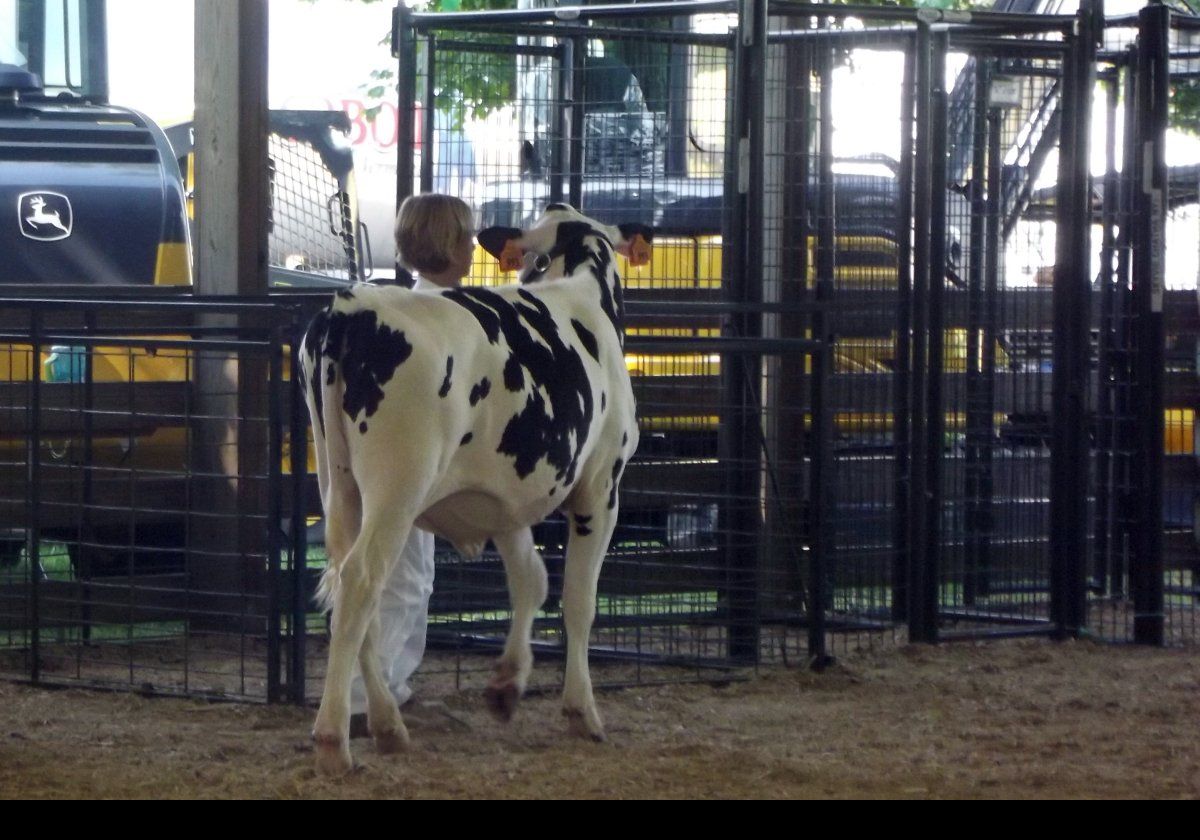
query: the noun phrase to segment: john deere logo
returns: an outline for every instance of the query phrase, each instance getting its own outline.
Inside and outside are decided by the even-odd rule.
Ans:
[[[21,194],[18,199],[18,212],[21,231],[25,237],[43,241],[53,241],[67,238],[71,234],[73,218],[70,202],[66,196],[55,192],[42,191]]]

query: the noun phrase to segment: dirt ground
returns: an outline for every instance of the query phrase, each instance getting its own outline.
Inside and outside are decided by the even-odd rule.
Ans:
[[[602,692],[598,697],[611,740],[598,745],[568,738],[554,695],[529,697],[507,727],[488,717],[479,692],[418,685],[419,701],[408,718],[413,745],[405,755],[379,756],[368,739],[352,742],[358,769],[341,780],[315,775],[309,738],[313,710],[152,698],[72,689],[49,691],[0,682],[0,797],[11,798],[1023,798],[1200,798],[1200,652],[1022,640],[981,645],[905,646],[842,654],[836,666],[822,674],[774,666],[723,685],[671,684]]]

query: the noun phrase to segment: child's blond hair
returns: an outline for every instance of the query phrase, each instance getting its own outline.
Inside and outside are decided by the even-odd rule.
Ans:
[[[449,267],[453,250],[475,234],[471,208],[459,198],[441,194],[429,193],[410,196],[404,200],[398,213],[395,228],[395,241],[399,263],[407,269],[424,274],[432,274],[444,271]]]

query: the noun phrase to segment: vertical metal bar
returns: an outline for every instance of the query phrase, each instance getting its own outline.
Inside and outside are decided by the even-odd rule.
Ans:
[[[436,109],[436,38],[432,32],[426,36],[426,67],[423,103],[422,145],[420,183],[421,193],[433,191],[434,170]]]
[[[1136,523],[1134,565],[1130,571],[1134,608],[1134,642],[1161,646],[1165,639],[1164,556],[1163,533],[1165,324],[1163,312],[1167,178],[1165,139],[1168,122],[1170,9],[1163,5],[1151,5],[1139,11],[1138,60],[1138,109],[1140,130],[1134,199],[1137,210],[1134,222],[1133,281],[1136,311],[1136,402],[1139,439],[1137,480],[1138,512]]]
[[[1098,434],[1096,476],[1096,513],[1093,529],[1095,562],[1091,585],[1105,592],[1112,560],[1112,538],[1115,526],[1113,452],[1116,437],[1114,425],[1116,404],[1113,371],[1113,355],[1115,348],[1114,298],[1116,293],[1115,261],[1118,208],[1119,175],[1116,164],[1116,132],[1119,84],[1118,70],[1113,69],[1103,82],[1105,94],[1105,168],[1102,213],[1102,240],[1098,289],[1100,300],[1100,322],[1098,334],[1098,385],[1096,418]]]
[[[926,611],[923,622],[932,639],[936,640],[942,568],[942,477],[946,446],[945,401],[943,395],[944,373],[944,309],[946,262],[946,195],[947,109],[945,83],[947,36],[945,31],[937,31],[931,36],[930,104],[930,219],[928,281],[927,428],[926,530],[923,583],[926,591],[919,596]]]
[[[816,265],[816,306],[812,318],[812,337],[822,343],[822,348],[812,357],[813,381],[812,414],[814,445],[812,456],[811,483],[812,537],[809,591],[809,627],[808,650],[810,661],[823,665],[826,658],[827,606],[832,596],[829,562],[832,535],[834,531],[831,500],[833,483],[832,435],[828,384],[832,362],[831,344],[832,334],[823,304],[832,300],[836,262],[836,235],[833,160],[833,50],[825,45],[816,60],[819,83],[818,205]]]
[[[1133,471],[1134,429],[1132,401],[1134,342],[1133,324],[1132,265],[1134,202],[1138,153],[1137,86],[1138,71],[1135,45],[1127,51],[1124,86],[1122,177],[1119,182],[1119,204],[1120,220],[1117,242],[1116,290],[1114,297],[1115,333],[1120,352],[1114,361],[1116,454],[1113,467],[1115,515],[1112,560],[1109,567],[1110,592],[1126,593],[1133,511],[1137,508],[1133,496]]]
[[[95,346],[89,346],[85,359],[85,368],[83,434],[83,473],[82,494],[83,502],[77,541],[90,543],[96,541],[92,525],[92,516],[94,509],[94,421],[95,417],[94,394],[94,362]],[[80,589],[80,599],[81,637],[85,642],[90,641],[92,626],[92,594],[90,562],[90,550],[81,545],[77,548],[80,570],[86,574],[78,574]],[[94,310],[88,309],[85,314],[85,328],[89,336],[94,335],[96,324]]]
[[[582,208],[584,157],[584,115],[583,111],[584,95],[584,65],[587,43],[583,37],[572,38],[571,63],[571,95],[569,155],[567,163],[569,175],[568,202],[577,209]]]
[[[1000,302],[1000,286],[1003,227],[1003,157],[1001,143],[1003,112],[998,108],[989,108],[987,115],[987,171],[986,178],[984,278],[984,310],[981,343],[981,362],[983,373],[980,414],[986,420],[989,443],[995,440],[996,364]],[[994,530],[994,501],[993,445],[985,445],[979,453],[978,513],[980,530],[989,537],[983,540],[975,580],[975,595],[987,595],[990,589],[992,554],[990,536]]]
[[[553,59],[557,64],[553,79],[551,98],[554,107],[558,109],[558,118],[555,122],[555,134],[550,145],[549,184],[549,201],[554,204],[564,200],[564,162],[570,159],[570,153],[567,145],[570,136],[572,103],[570,99],[572,72],[573,41],[565,38],[559,45],[554,55]]]
[[[689,48],[683,43],[673,43],[667,47],[669,52],[668,69],[668,99],[667,112],[668,128],[665,155],[665,173],[667,177],[687,177],[688,121],[688,96],[690,65]],[[676,32],[687,32],[690,24],[690,17],[677,14],[671,21],[672,30]]]
[[[722,363],[728,418],[726,443],[731,459],[729,498],[733,499],[734,510],[730,522],[733,542],[730,547],[728,573],[730,584],[730,657],[741,661],[757,661],[759,646],[757,571],[761,533],[759,495],[758,438],[761,356],[749,353],[725,358]],[[754,303],[762,301],[764,222],[764,155],[767,30],[766,0],[744,0],[740,11],[742,31],[738,80],[738,126],[747,153],[739,155],[739,278],[728,290],[730,301]],[[761,336],[761,315],[742,312],[731,319],[735,333],[742,338]]]
[[[1076,636],[1086,624],[1088,528],[1087,522],[1090,454],[1088,431],[1088,381],[1090,370],[1090,284],[1089,280],[1090,188],[1088,163],[1091,85],[1095,44],[1092,37],[1090,2],[1083,0],[1065,60],[1056,215],[1056,253],[1053,297],[1055,330],[1053,351],[1050,520],[1051,584],[1051,615],[1058,637]]]
[[[30,430],[27,448],[28,505],[26,543],[26,551],[30,580],[30,600],[29,604],[31,629],[30,644],[31,653],[30,676],[32,682],[37,683],[40,679],[40,622],[41,618],[40,589],[40,543],[41,477],[40,463],[41,441],[41,395],[42,373],[40,356],[42,340],[41,310],[35,306],[31,311],[30,409]]]
[[[968,606],[975,604],[978,596],[978,578],[988,537],[982,521],[981,472],[982,450],[990,446],[990,421],[983,414],[986,384],[981,355],[984,309],[983,283],[986,217],[985,177],[987,164],[988,114],[991,62],[984,57],[974,61],[974,99],[972,111],[971,178],[969,186],[970,214],[968,239],[969,257],[967,284],[968,304],[966,363],[965,516],[963,603]]]
[[[307,508],[306,489],[308,474],[307,447],[308,449],[305,397],[297,372],[300,368],[300,355],[303,348],[304,322],[298,317],[292,325],[290,399],[289,433],[291,469],[291,526],[291,640],[288,682],[288,702],[301,705],[305,702],[307,614],[308,610],[307,559]],[[304,311],[297,308],[296,316]]]
[[[283,341],[280,328],[274,328],[271,333],[268,345],[268,464],[267,487],[268,496],[267,515],[267,581],[266,586],[267,606],[267,702],[274,703],[281,699],[282,672],[281,659],[281,599],[280,595],[282,572],[281,555],[282,495],[282,437],[284,430],[282,419],[281,390],[284,386],[282,368]]]
[[[909,580],[911,573],[911,497],[913,461],[911,444],[912,370],[912,248],[915,101],[914,90],[916,55],[911,41],[905,48],[901,100],[897,215],[896,220],[897,244],[896,348],[895,353],[893,427],[895,494],[892,528],[894,544],[892,575],[892,619],[897,622],[906,621],[909,615]]]
[[[416,139],[415,118],[416,92],[416,38],[411,19],[412,12],[405,4],[399,3],[393,11],[393,56],[398,59],[397,78],[398,95],[397,110],[397,210],[403,199],[414,193],[414,148]]]
[[[914,51],[916,72],[915,99],[915,139],[913,193],[913,269],[911,374],[911,465],[909,565],[909,639],[915,642],[935,642],[936,636],[936,604],[927,603],[926,567],[927,525],[927,467],[928,451],[926,404],[928,327],[928,288],[930,263],[931,177],[930,144],[932,93],[931,63],[932,55],[930,29],[926,22],[918,21]]]

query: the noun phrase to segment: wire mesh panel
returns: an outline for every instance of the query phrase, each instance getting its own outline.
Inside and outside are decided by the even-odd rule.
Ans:
[[[757,377],[755,362],[718,347],[726,288],[722,238],[730,215],[724,180],[729,176],[732,16],[680,14],[629,20],[607,19],[556,27],[550,37],[539,22],[508,33],[503,18],[441,30],[429,15],[416,43],[419,148],[412,164],[422,189],[454,189],[445,161],[472,162],[456,174],[482,225],[530,226],[550,201],[567,201],[606,223],[641,222],[657,229],[651,264],[634,270],[621,262],[626,313],[626,359],[638,401],[642,443],[622,482],[621,515],[601,580],[593,651],[642,658],[684,660],[702,665],[757,657],[756,589],[730,563],[731,552],[755,564],[759,533],[739,532],[736,523],[757,514],[764,459],[758,443],[737,461],[721,455],[728,452],[729,391]],[[469,562],[439,551],[438,581],[431,606],[433,638],[451,644],[495,645],[507,626],[507,592],[498,558]],[[567,528],[554,519],[534,531],[551,573],[551,595],[535,627],[538,644],[551,651],[563,643],[557,599]],[[507,282],[481,250],[468,283]],[[738,503],[730,499],[730,471],[736,471],[752,495]]]
[[[891,630],[897,601],[898,467],[908,455],[897,407],[899,341],[906,332],[904,302],[910,280],[901,275],[909,237],[903,235],[900,181],[906,73],[911,32],[870,25],[865,30],[812,28],[807,17],[778,17],[772,21],[766,71],[763,296],[781,311],[764,319],[768,335],[830,337],[833,363],[826,396],[833,444],[828,457],[828,501],[822,509],[830,527],[829,562],[823,597],[832,638],[861,641],[861,630]],[[819,456],[805,426],[812,422],[805,388],[811,366],[803,355],[786,355],[766,366],[764,391],[772,425],[769,450],[775,454],[766,494],[772,565],[763,570],[766,601],[791,606],[794,617],[802,617],[813,596],[805,555],[793,549],[805,541],[806,460]],[[866,95],[878,96],[884,108],[866,112],[858,105]],[[881,80],[894,87],[889,94],[878,90]]]
[[[930,439],[931,456],[937,446],[941,454],[940,601],[944,632],[1049,630],[1051,616],[1050,481],[1054,331],[1055,220],[1038,193],[1058,178],[1054,162],[1061,150],[1063,59],[1053,40],[1027,52],[1017,40],[997,41],[986,50],[951,52],[947,57],[947,124],[960,127],[945,175],[946,280],[942,290],[943,333],[929,338],[941,347],[941,440]]]
[[[1165,144],[1167,175],[1163,245],[1165,335],[1164,339],[1163,444],[1165,459],[1163,503],[1164,553],[1163,576],[1166,643],[1175,644],[1200,640],[1200,532],[1196,520],[1200,500],[1195,423],[1200,397],[1197,387],[1200,322],[1200,299],[1196,298],[1200,275],[1200,203],[1200,154],[1196,152],[1194,137],[1198,125],[1195,108],[1200,99],[1200,26],[1194,18],[1180,18],[1169,37],[1170,94],[1175,113]]]
[[[1191,100],[1196,75],[1195,21],[1183,16],[1157,20],[1154,12],[1144,12],[1137,21],[1109,28],[1106,40],[1107,173],[1102,184],[1104,248],[1101,254],[1098,437],[1102,469],[1097,494],[1097,553],[1093,579],[1093,629],[1105,639],[1179,643],[1196,639],[1195,441],[1194,436],[1196,357],[1196,163],[1187,134],[1194,131]],[[1152,90],[1147,80],[1161,75],[1164,90]],[[1172,106],[1153,105],[1170,95]]]
[[[281,641],[281,623],[289,607],[281,574],[284,506],[283,441],[286,432],[283,328],[247,330],[198,323],[205,307],[125,301],[7,301],[0,303],[4,327],[4,454],[0,525],[7,541],[0,576],[0,672],[41,683],[94,685],[157,693],[281,700],[288,662]],[[247,313],[261,325],[277,320],[270,307]]]
[[[349,131],[349,120],[342,112],[270,111],[269,158],[269,183],[271,194],[271,208],[268,230],[268,259],[270,264],[290,269],[354,280],[362,278],[364,263],[359,236],[352,156],[345,139]]]

